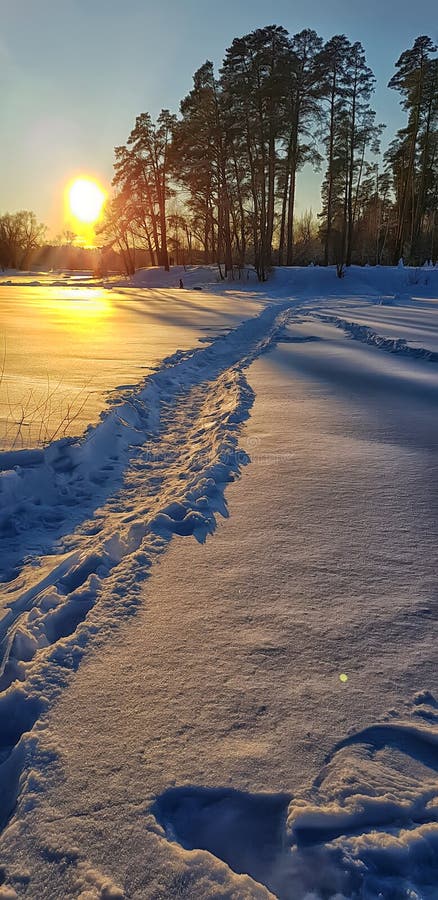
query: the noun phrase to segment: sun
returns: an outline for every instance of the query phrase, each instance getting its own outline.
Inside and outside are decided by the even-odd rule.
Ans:
[[[97,181],[88,177],[81,177],[75,179],[70,186],[68,192],[68,198],[70,210],[73,216],[81,222],[91,224],[97,221],[101,215],[102,209],[106,199],[106,194]]]

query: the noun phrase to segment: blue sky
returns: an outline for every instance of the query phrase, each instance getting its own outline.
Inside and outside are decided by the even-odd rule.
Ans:
[[[311,26],[325,39],[336,33],[346,33],[349,38],[363,42],[368,61],[378,80],[375,102],[379,120],[388,124],[386,141],[403,120],[396,94],[386,88],[397,58],[419,34],[427,33],[436,41],[438,34],[435,0],[349,0],[273,0],[269,3],[259,0],[113,0],[2,0],[2,18],[0,36],[0,211],[30,208],[55,232],[63,227],[63,188],[70,178],[80,172],[91,172],[107,184],[111,181],[113,145],[124,143],[138,113],[149,110],[154,116],[162,106],[178,112],[179,101],[191,87],[192,74],[208,57],[218,64],[233,38],[265,24],[281,24],[292,33]],[[306,171],[299,181],[298,208],[319,207],[319,176]]]

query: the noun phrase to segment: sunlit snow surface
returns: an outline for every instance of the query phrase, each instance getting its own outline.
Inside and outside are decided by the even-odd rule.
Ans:
[[[436,323],[437,271],[352,269],[340,283],[332,270],[309,269],[278,272],[264,288],[206,290],[194,302],[215,305],[215,326],[234,309],[233,331],[199,344],[199,309],[185,316],[180,330],[172,321],[180,291],[170,291],[161,327],[170,316],[169,346],[145,381],[124,389],[102,421],[78,440],[63,440],[35,453],[2,455],[0,537],[4,601],[1,624],[0,739],[1,853],[5,895],[38,898],[280,898],[284,900],[434,900],[438,895],[438,691],[436,682],[437,398]]]
[[[254,282],[243,282],[218,303],[214,283],[205,285],[202,291],[191,290],[193,280],[181,270],[188,284],[188,290],[175,290],[179,279],[173,274],[168,280],[173,287],[145,289],[125,286],[110,288],[110,281],[103,284],[88,276],[71,276],[53,280],[53,276],[0,276],[0,446],[0,450],[19,449],[41,446],[64,436],[80,435],[90,423],[95,423],[107,405],[117,400],[119,388],[133,387],[177,348],[186,349],[235,325],[245,317],[257,312],[263,303],[245,293],[245,302],[241,300],[242,288],[255,288]]]

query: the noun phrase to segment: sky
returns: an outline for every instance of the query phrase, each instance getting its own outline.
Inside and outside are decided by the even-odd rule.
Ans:
[[[292,35],[306,27],[315,29],[325,40],[338,32],[363,43],[369,64],[378,78],[374,104],[379,121],[387,122],[386,144],[403,121],[398,95],[386,87],[400,53],[421,33],[438,39],[436,0],[269,0],[132,0],[0,0],[0,212],[32,209],[53,235],[65,226],[63,197],[65,186],[76,174],[93,174],[108,188],[111,182],[114,145],[124,144],[139,112],[149,111],[154,117],[162,107],[178,113],[179,103],[191,88],[193,73],[208,57],[218,66],[233,38],[268,24],[283,25]],[[298,210],[319,208],[320,175],[307,169],[300,178],[297,201]]]

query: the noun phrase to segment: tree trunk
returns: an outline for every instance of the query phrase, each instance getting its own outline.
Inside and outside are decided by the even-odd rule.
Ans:
[[[329,261],[330,244],[332,225],[333,180],[333,165],[334,147],[335,117],[336,79],[336,68],[333,73],[330,106],[330,121],[329,144],[328,175],[327,209],[326,230],[324,253],[324,264],[328,267]]]
[[[352,106],[350,126],[350,138],[348,150],[348,176],[347,199],[347,216],[345,261],[347,266],[351,266],[353,231],[353,191],[354,169],[355,137],[356,127],[357,73],[357,67],[356,67],[353,85]]]

